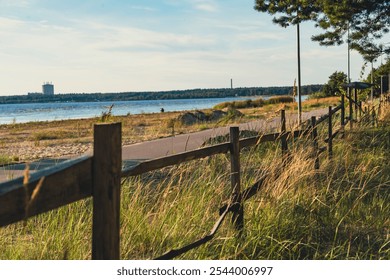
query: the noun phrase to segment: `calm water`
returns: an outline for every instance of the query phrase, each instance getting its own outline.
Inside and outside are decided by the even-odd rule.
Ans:
[[[154,113],[159,112],[162,107],[166,112],[171,111],[179,111],[211,108],[215,105],[221,102],[248,99],[252,97],[233,97],[231,98],[215,98],[193,99],[154,100],[103,102],[80,102],[58,103],[43,103],[21,104],[0,104],[0,124],[21,123],[33,121],[46,121],[97,117],[107,110],[110,105],[114,104],[112,111],[113,115],[139,114],[142,113]],[[263,96],[264,100],[270,97]],[[307,98],[303,95],[302,100]]]

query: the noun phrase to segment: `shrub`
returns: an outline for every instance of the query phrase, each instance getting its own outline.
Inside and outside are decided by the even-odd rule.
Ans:
[[[272,104],[287,103],[291,103],[295,101],[293,97],[291,96],[276,96],[272,97],[266,101],[266,104]]]

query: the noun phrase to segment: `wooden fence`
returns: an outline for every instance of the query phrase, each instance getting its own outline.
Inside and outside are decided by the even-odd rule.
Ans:
[[[310,136],[312,143],[315,169],[320,167],[320,154],[326,151],[329,158],[333,156],[333,141],[339,133],[344,133],[345,126],[349,121],[351,129],[356,122],[371,123],[381,107],[389,104],[389,95],[382,99],[378,106],[365,109],[351,97],[347,97],[349,101],[349,116],[345,117],[345,102],[342,96],[340,105],[334,108],[330,107],[327,114],[319,118],[313,117],[299,129],[294,131],[287,131],[285,112],[281,110],[281,132],[254,137],[239,139],[239,127],[230,127],[230,142],[219,144],[165,157],[144,161],[135,166],[122,170],[121,145],[121,123],[99,124],[94,125],[94,149],[93,156],[82,157],[33,173],[29,176],[22,177],[0,184],[0,227],[28,219],[28,218],[89,197],[93,197],[92,254],[92,259],[119,259],[120,253],[120,207],[121,177],[134,176],[165,167],[218,154],[230,153],[231,179],[231,197],[228,203],[220,207],[220,216],[209,234],[182,248],[170,251],[155,259],[170,259],[199,246],[212,239],[228,213],[232,212],[234,225],[239,232],[244,228],[244,202],[256,194],[263,185],[265,180],[265,176],[251,186],[243,190],[240,181],[241,172],[240,163],[240,152],[243,148],[263,144],[261,143],[280,141],[282,153],[288,163],[288,140],[305,135]],[[320,124],[327,122],[327,137],[321,141],[318,131]],[[354,117],[352,103],[360,113]],[[339,121],[334,117],[340,112]]]

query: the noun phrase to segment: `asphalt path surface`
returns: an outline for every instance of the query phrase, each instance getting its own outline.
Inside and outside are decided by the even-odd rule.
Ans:
[[[217,127],[215,128],[192,133],[177,135],[165,138],[142,142],[122,147],[122,156],[124,169],[141,161],[167,156],[200,148],[208,140],[218,136],[227,135],[229,132],[229,127]],[[267,120],[263,119],[252,121],[247,123],[239,124],[240,131],[247,130],[261,132],[265,134],[275,132],[280,130],[280,117],[276,117]],[[0,183],[9,180],[22,176],[26,167],[26,163],[21,163],[0,167]],[[42,159],[29,164],[30,172],[45,169],[62,162],[67,158],[59,159]],[[326,114],[329,109],[323,108],[307,112],[302,113],[302,121],[308,120],[311,116],[320,116]],[[287,130],[293,129],[297,122],[297,114],[286,114],[287,126]],[[92,151],[85,153],[90,156]]]

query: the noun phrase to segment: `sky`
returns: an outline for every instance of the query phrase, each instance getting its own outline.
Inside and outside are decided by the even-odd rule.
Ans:
[[[67,0],[0,0],[0,95],[23,95],[29,92],[42,92],[42,83],[53,82],[56,93],[75,93],[176,90],[199,88],[229,88],[231,78],[235,87],[292,86],[297,75],[296,27],[282,28],[272,23],[272,16],[253,10],[255,0]],[[333,47],[322,47],[309,39],[320,31],[311,23],[303,23],[301,27],[301,50],[302,84],[324,84],[335,70],[347,73],[347,49],[345,45]],[[351,52],[351,80],[358,80],[363,62],[359,54]]]

